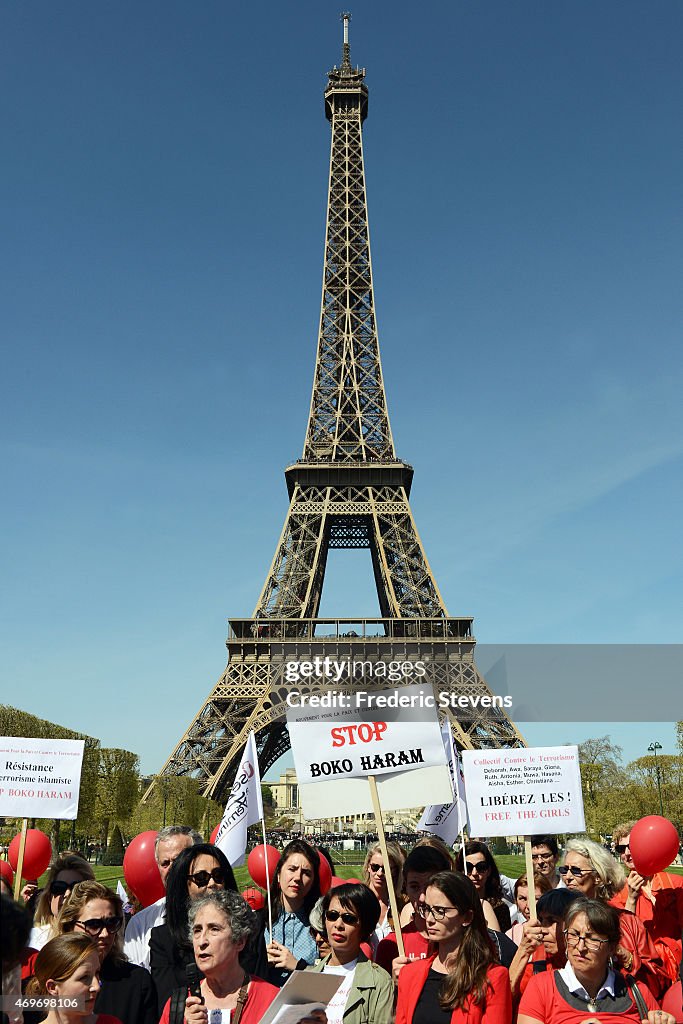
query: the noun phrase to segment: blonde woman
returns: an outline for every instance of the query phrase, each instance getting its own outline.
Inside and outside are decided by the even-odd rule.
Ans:
[[[395,929],[391,917],[387,876],[387,870],[385,865],[380,843],[376,842],[368,848],[363,868],[363,881],[379,900],[381,911],[377,925],[371,937],[371,945],[373,957],[380,941]],[[399,912],[406,901],[402,894],[403,884],[403,865],[405,861],[405,854],[397,843],[391,841],[386,844],[392,881],[398,904]]]
[[[56,920],[62,905],[77,883],[86,880],[94,880],[94,873],[89,863],[76,853],[65,851],[54,860],[49,868],[45,886],[38,899],[34,920],[34,924],[28,944],[31,949],[40,950],[48,940],[57,934]]]

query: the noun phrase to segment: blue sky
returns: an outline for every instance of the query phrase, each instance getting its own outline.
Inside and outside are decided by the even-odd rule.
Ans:
[[[326,70],[341,57],[339,7],[324,0],[285,6],[121,2],[107,5],[75,0],[67,5],[9,2],[4,9],[2,212],[0,323],[4,340],[2,418],[3,700],[139,752],[145,770],[158,769],[224,669],[226,618],[252,613],[287,510],[283,466],[302,453],[318,326],[329,147],[322,97]],[[352,10],[352,60],[367,68],[370,104],[364,139],[378,323],[391,420],[399,456],[416,466],[412,510],[450,613],[475,615],[475,635],[487,643],[683,643],[681,520],[683,516],[683,265],[681,100],[683,7],[675,0],[650,5],[626,0],[415,5],[381,0]],[[376,613],[365,553],[330,561],[324,612]],[[631,758],[640,754],[643,733],[599,721],[589,735],[611,731]],[[558,696],[558,717],[587,720],[566,690]],[[680,704],[652,709],[652,721],[683,716]],[[615,720],[628,693],[615,694]]]

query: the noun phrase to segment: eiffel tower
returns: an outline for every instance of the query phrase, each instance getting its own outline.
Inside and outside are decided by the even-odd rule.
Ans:
[[[290,505],[276,551],[251,619],[230,619],[227,667],[166,763],[161,774],[191,776],[200,781],[203,795],[221,800],[230,790],[249,731],[256,730],[261,772],[265,773],[290,746],[285,724],[286,662],[325,657],[378,661],[425,660],[437,692],[486,696],[491,693],[475,665],[471,617],[450,618],[419,539],[409,502],[413,468],[396,457],[387,409],[376,328],[361,129],[369,108],[364,69],[351,66],[348,30],[350,15],[343,14],[344,34],[341,66],[330,71],[324,97],[326,118],[331,122],[331,152],[321,317],[309,419],[302,458],[285,468]],[[381,618],[318,619],[328,551],[332,549],[370,548]],[[523,738],[501,708],[448,713],[458,748],[523,746]],[[301,693],[329,688],[329,682],[313,680],[296,684]],[[368,688],[361,679],[343,679],[340,689]]]

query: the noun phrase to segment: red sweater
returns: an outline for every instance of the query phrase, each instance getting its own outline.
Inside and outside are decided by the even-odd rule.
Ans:
[[[621,999],[625,1007],[609,1012],[604,1010],[592,1011],[572,1005],[559,991],[555,972],[532,976],[522,997],[519,1009],[519,1017],[527,1017],[545,1024],[580,1024],[589,1018],[598,1020],[603,1024],[625,1024],[630,1021],[640,1024],[641,1016],[629,992]],[[639,989],[648,1009],[658,1010],[659,1006],[646,985],[639,984]]]
[[[251,976],[247,998],[241,1019],[241,1024],[259,1024],[264,1014],[279,992],[277,987],[261,979]],[[171,999],[168,999],[163,1009],[159,1024],[169,1024]],[[231,1013],[231,1020],[234,1013],[234,1009]]]
[[[660,872],[653,876],[651,885],[654,902],[641,890],[636,903],[635,915],[643,924],[657,951],[662,958],[670,980],[676,980],[682,957],[682,947],[681,934],[683,930],[683,877],[665,872]],[[629,888],[625,885],[621,891],[614,896],[610,902],[619,909],[625,908]]]
[[[430,944],[428,938],[418,931],[413,921],[402,929],[405,954],[411,959],[425,959],[429,954]],[[380,941],[375,954],[374,961],[391,975],[393,961],[399,954],[395,931],[391,933]]]
[[[451,1024],[511,1024],[512,1016],[512,1004],[508,970],[500,965],[491,965],[488,970],[487,977],[489,984],[484,1000],[478,1004],[468,997],[464,1007],[453,1010],[451,1016]],[[399,974],[398,995],[395,1024],[411,1024],[418,1001],[431,967],[435,959],[435,955],[426,959],[416,960],[404,966]]]

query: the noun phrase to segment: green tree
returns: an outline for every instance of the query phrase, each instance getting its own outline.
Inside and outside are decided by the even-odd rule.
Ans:
[[[100,842],[104,848],[108,845],[109,831],[112,823],[124,824],[131,816],[140,796],[139,758],[135,753],[119,748],[103,748],[100,753],[97,794],[97,814],[100,830]]]

